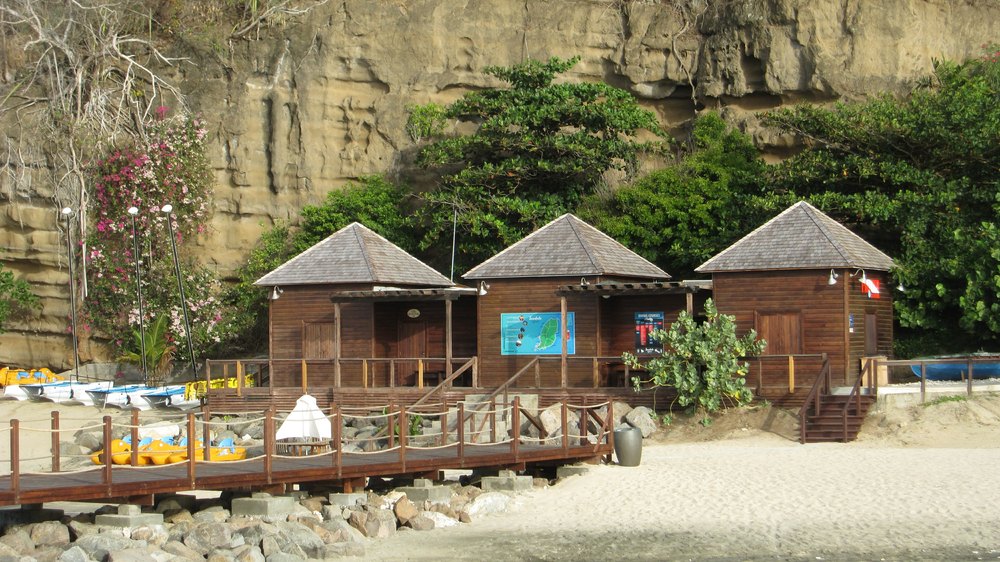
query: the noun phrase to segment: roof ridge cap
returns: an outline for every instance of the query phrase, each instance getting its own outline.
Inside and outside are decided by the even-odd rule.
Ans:
[[[377,280],[376,271],[367,247],[367,242],[361,237],[362,230],[355,228],[354,233],[359,245],[364,261],[369,272],[370,278],[373,283]],[[369,230],[359,223],[354,222],[352,226],[355,224]]]
[[[758,233],[758,232],[767,227],[787,213],[800,206],[804,201],[800,201],[785,209],[750,232],[739,238],[727,247],[710,258],[695,269],[695,272],[699,272],[704,268],[713,262],[721,258],[737,246]]]
[[[833,219],[821,211],[810,205],[806,207],[806,215],[816,226],[829,242],[846,262],[851,263],[852,257],[847,250],[833,235],[827,225],[820,221],[820,216],[824,217],[832,221]],[[855,234],[842,225],[839,225],[853,235]]]
[[[603,273],[602,265],[598,263],[589,245],[584,241],[581,230],[574,220],[567,219],[567,222],[571,230],[587,256],[595,270]],[[584,222],[576,217],[568,213],[565,215],[571,217],[582,223]]]
[[[312,252],[317,251],[330,239],[344,231],[352,225],[347,225],[324,238],[324,239],[320,241],[287,260],[279,266],[262,276],[252,284],[256,285],[265,279],[279,272],[294,262]],[[259,285],[262,286],[271,286],[269,285]]]

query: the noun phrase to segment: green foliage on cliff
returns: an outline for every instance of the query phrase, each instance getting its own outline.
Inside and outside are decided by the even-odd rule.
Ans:
[[[666,137],[653,114],[639,107],[633,95],[603,83],[557,82],[555,77],[570,70],[579,59],[551,59],[546,62],[532,60],[509,67],[489,67],[484,71],[509,85],[505,88],[490,88],[469,93],[445,108],[440,118],[475,128],[470,134],[435,135],[436,140],[420,149],[417,164],[440,172],[440,185],[424,195],[428,203],[423,207],[426,231],[421,247],[426,250],[450,247],[454,216],[453,209],[457,209],[459,270],[474,266],[552,219],[575,208],[583,196],[592,193],[607,172],[616,171],[629,175],[636,171],[640,153],[661,150]],[[432,134],[443,130],[435,119],[437,112],[424,108],[412,108],[411,129]],[[650,140],[639,140],[644,130]]]
[[[6,270],[0,262],[0,333],[4,332],[3,325],[10,317],[38,306],[38,297],[31,292],[30,287],[24,279],[16,279],[12,271]]]
[[[699,323],[687,311],[682,311],[668,330],[654,330],[649,336],[663,344],[664,350],[660,356],[643,362],[633,355],[626,353],[622,358],[631,368],[645,368],[649,374],[647,379],[634,378],[632,382],[636,388],[647,385],[670,387],[677,392],[677,403],[683,407],[712,413],[724,407],[746,405],[752,400],[752,394],[746,383],[748,364],[743,358],[759,355],[767,343],[758,339],[755,331],[751,330],[742,337],[736,337],[735,317],[729,315],[719,314],[712,300],[708,299],[704,306],[705,319]]]
[[[749,137],[728,127],[716,113],[708,113],[695,120],[690,150],[676,164],[653,172],[605,196],[590,196],[578,211],[582,218],[678,278],[685,278],[699,265],[766,220],[774,204],[761,198],[761,180],[766,166]]]
[[[801,136],[811,148],[772,170],[772,188],[806,197],[896,259],[895,276],[905,284],[906,291],[895,295],[895,310],[900,325],[914,333],[923,332],[923,343],[953,351],[995,347],[1000,339],[1000,214],[1000,67],[995,47],[985,56],[960,64],[939,62],[931,79],[902,101],[885,97],[857,104],[841,104],[830,110],[806,105],[773,112],[766,117],[768,123]]]

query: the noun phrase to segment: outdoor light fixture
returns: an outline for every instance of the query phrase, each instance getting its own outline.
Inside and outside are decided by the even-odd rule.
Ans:
[[[490,287],[485,281],[481,281],[477,293],[479,296],[483,296],[487,294],[488,290]]]
[[[866,284],[868,280],[867,279],[865,272],[863,269],[857,269],[852,275],[851,273],[851,277],[855,277],[860,273],[859,283]]]
[[[278,300],[283,292],[283,290],[279,288],[281,287],[275,286],[272,291],[271,300]]]
[[[71,222],[73,218],[74,212],[70,207],[66,207],[61,210],[61,214],[65,217],[66,223],[68,257],[68,265],[70,280],[72,333],[74,369],[73,380],[79,381],[79,347],[77,333],[77,314],[76,291],[76,285],[74,273],[74,258]]]
[[[175,271],[180,295],[181,307],[185,326],[186,336],[192,371],[192,376],[197,376],[197,369],[196,365],[191,332],[186,300],[181,275],[176,245],[173,222],[171,212],[173,210],[172,205],[166,204],[161,207],[161,211],[166,214]]]
[[[589,285],[589,283],[585,277],[581,277],[580,284],[581,287]]]
[[[828,279],[828,285],[835,285],[839,276],[832,268]]]
[[[903,283],[901,280],[897,287],[897,290],[901,292],[905,292],[905,288]]]
[[[143,380],[148,383],[148,371],[145,342],[146,336],[144,326],[144,312],[141,287],[141,263],[136,232],[136,217],[139,211],[137,207],[131,206],[127,211],[131,218],[133,249],[135,264],[136,286],[138,302],[138,309],[140,329],[140,342],[141,364]]]

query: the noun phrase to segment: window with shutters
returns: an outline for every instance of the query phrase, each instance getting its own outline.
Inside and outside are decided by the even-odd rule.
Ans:
[[[799,354],[803,353],[801,311],[782,311],[780,312],[757,312],[756,317],[756,328],[759,337],[765,339],[767,343],[764,354],[771,355],[778,355]]]
[[[329,359],[334,357],[335,328],[335,324],[331,323],[306,323],[304,326],[303,349],[303,359]]]

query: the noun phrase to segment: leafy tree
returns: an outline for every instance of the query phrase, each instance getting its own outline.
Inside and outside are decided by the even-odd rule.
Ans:
[[[120,359],[138,365],[143,365],[143,351],[145,351],[145,363],[148,370],[146,384],[150,386],[159,386],[171,371],[173,354],[176,348],[171,342],[168,326],[168,319],[167,315],[160,315],[150,324],[145,332],[137,329],[133,331],[131,345],[126,347]]]
[[[936,64],[933,76],[904,100],[883,97],[859,104],[840,104],[831,109],[805,106],[771,112],[766,121],[784,130],[797,133],[809,144],[809,149],[774,170],[773,187],[807,197],[895,258],[895,276],[903,282],[907,291],[894,295],[897,317],[903,330],[900,350],[907,349],[907,335],[919,336],[924,345],[932,344],[922,352],[970,350],[1000,344],[1000,254],[996,248],[1000,208],[1000,59],[994,53],[960,64],[945,62]]]
[[[0,333],[4,333],[3,324],[12,316],[38,306],[38,297],[32,293],[27,282],[22,279],[16,279],[12,271],[6,270],[0,262]]]
[[[417,164],[441,172],[441,185],[424,195],[428,204],[423,207],[427,230],[421,244],[422,249],[449,248],[456,208],[457,212],[460,267],[468,267],[484,260],[546,222],[575,208],[583,196],[593,192],[607,172],[618,171],[630,176],[637,170],[639,154],[663,149],[665,136],[653,113],[643,110],[629,93],[602,83],[555,83],[556,76],[571,69],[579,59],[561,60],[553,57],[546,62],[532,60],[509,67],[487,67],[485,72],[507,83],[510,88],[493,88],[472,92],[443,109],[424,106],[412,108],[408,129],[415,138],[433,135],[439,139],[419,150]],[[442,119],[474,125],[473,133],[440,137]],[[643,130],[651,133],[650,140],[639,140]]]
[[[651,173],[607,195],[595,195],[588,198],[579,209],[581,217],[678,278],[688,275],[699,265],[758,225],[774,206],[760,196],[765,166],[750,138],[736,130],[731,130],[716,113],[708,113],[696,119],[692,133],[692,148],[677,164]]]
[[[633,384],[637,390],[642,385],[664,386],[673,388],[677,393],[677,403],[693,410],[701,409],[708,413],[715,412],[725,406],[738,406],[748,404],[753,398],[747,383],[748,363],[740,358],[755,356],[762,352],[766,344],[765,340],[758,340],[754,329],[742,337],[736,337],[735,317],[729,315],[719,314],[712,300],[708,299],[704,306],[704,320],[699,324],[690,313],[682,311],[668,330],[654,330],[650,336],[663,344],[664,350],[660,356],[649,360],[644,364],[636,357],[628,353],[623,354],[623,359],[631,368],[645,368],[649,374],[648,379],[633,378]]]

